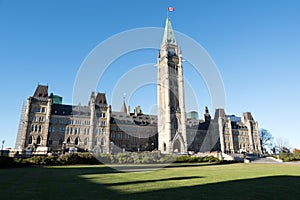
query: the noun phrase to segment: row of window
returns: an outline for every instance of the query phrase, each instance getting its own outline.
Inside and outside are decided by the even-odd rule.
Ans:
[[[34,116],[33,116],[31,120],[33,122],[44,122],[45,120],[44,116],[38,116],[40,117]]]
[[[88,120],[71,120],[63,119],[59,119],[59,124],[64,124],[79,125],[90,125],[90,121]],[[56,118],[51,118],[50,121],[50,123],[54,124],[58,122],[58,119]],[[106,126],[106,121],[99,121],[98,124],[100,126]]]
[[[85,135],[89,135],[89,128],[84,128],[82,129],[78,127],[72,128],[74,127],[67,127],[66,132],[66,133],[71,134],[80,134],[81,132],[81,130],[83,130],[83,134]]]
[[[83,134],[85,135],[89,135],[90,129],[88,128],[71,127],[67,127],[67,129],[63,128],[65,127],[60,127],[58,130],[59,133],[76,134],[80,134],[83,130]],[[105,128],[97,128],[96,130],[96,134],[99,135],[105,135]],[[52,126],[50,126],[49,129],[49,133],[54,133],[56,132],[56,128]]]
[[[36,125],[32,124],[31,127],[31,131],[34,132],[41,132],[42,130],[42,125]]]
[[[49,133],[53,133],[57,131],[56,130],[55,127],[51,126],[49,128]],[[60,127],[58,130],[59,133],[65,133],[65,128],[64,127]]]
[[[105,118],[106,117],[106,113],[97,113],[96,116],[101,118]]]
[[[31,108],[31,112],[36,112],[45,113],[46,111],[46,107],[39,107],[35,106]]]
[[[66,141],[67,144],[69,144],[73,142],[75,145],[78,145],[80,141],[78,137],[76,138],[75,138],[74,142],[72,141],[70,137],[68,137]],[[100,138],[96,138],[94,144],[95,145],[103,145],[105,144],[105,140],[104,138],[98,139]],[[84,145],[88,145],[88,138],[85,138],[84,141]]]
[[[38,136],[36,140],[36,144],[41,144],[42,138],[41,136]],[[28,142],[28,144],[33,144],[34,141],[34,137],[32,136],[30,136]]]
[[[104,126],[102,127],[106,126],[106,121],[99,121],[98,124],[98,126]]]
[[[73,120],[63,119],[51,118],[50,121],[50,123],[55,124],[58,122],[60,123],[58,124],[65,124],[80,125],[90,125],[90,121],[88,120]]]
[[[143,128],[127,127],[112,126],[111,125],[110,130],[115,131],[123,131],[127,132],[125,131],[132,132],[144,132],[149,133],[151,132],[153,133],[157,130],[154,128],[151,129],[147,128]]]
[[[96,131],[97,135],[101,135],[99,134],[104,135],[105,133],[105,129],[103,128],[97,128]]]
[[[124,137],[122,133],[111,133],[110,136],[111,139],[116,139],[114,138],[120,139],[124,139],[122,138],[126,139],[130,139],[131,137],[130,135],[126,134],[124,134]],[[132,137],[132,138],[134,142],[136,139],[136,137]]]

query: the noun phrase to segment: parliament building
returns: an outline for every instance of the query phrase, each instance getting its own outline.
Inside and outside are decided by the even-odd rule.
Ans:
[[[48,86],[38,85],[33,95],[28,97],[21,114],[20,123],[16,143],[16,148],[33,152],[39,147],[46,147],[54,153],[64,153],[72,150],[108,153],[114,153],[128,151],[147,151],[158,150],[167,154],[171,153],[186,154],[190,152],[208,152],[215,151],[229,154],[246,152],[261,154],[261,147],[257,123],[250,112],[246,112],[240,117],[226,114],[224,108],[216,109],[213,120],[206,106],[203,118],[199,120],[196,112],[186,113],[184,99],[184,82],[183,77],[182,54],[174,35],[170,21],[167,17],[163,38],[158,55],[158,83],[157,87],[158,99],[158,116],[144,114],[139,106],[134,107],[132,111],[124,102],[120,111],[114,111],[107,101],[106,94],[91,92],[89,100],[85,105],[64,105],[61,97],[49,92]]]

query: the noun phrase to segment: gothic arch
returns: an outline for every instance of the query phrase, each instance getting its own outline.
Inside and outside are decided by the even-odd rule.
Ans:
[[[38,145],[41,144],[42,138],[39,134],[39,136],[37,138],[36,142]]]
[[[78,145],[79,143],[79,138],[77,136],[74,142],[75,145]]]
[[[32,144],[34,139],[34,138],[31,134],[29,137],[28,144]]]
[[[174,138],[172,142],[172,152],[175,153],[181,153],[186,151],[185,148],[184,144],[184,140],[181,133],[177,132],[174,137]]]
[[[179,140],[178,139],[174,141],[173,144],[173,152],[176,153],[180,153],[181,151],[181,144]]]

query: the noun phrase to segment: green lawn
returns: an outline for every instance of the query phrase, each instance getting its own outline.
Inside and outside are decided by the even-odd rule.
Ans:
[[[0,198],[4,200],[9,199],[153,199],[263,199],[300,199],[300,165],[284,164],[241,164],[219,165],[195,165],[174,165],[155,171],[127,172],[121,172],[101,165],[95,166],[72,166],[33,168],[0,169]]]

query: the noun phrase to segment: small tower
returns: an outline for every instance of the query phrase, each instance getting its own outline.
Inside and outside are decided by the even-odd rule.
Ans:
[[[120,112],[127,113],[127,110],[125,100],[125,95],[123,98],[123,102]]]
[[[204,118],[205,122],[207,122],[211,120],[211,116],[210,116],[208,107],[206,105],[205,110]]]
[[[163,153],[187,153],[186,124],[186,119],[184,99],[184,84],[182,66],[182,58],[181,51],[178,46],[172,28],[171,23],[169,18],[167,18],[162,41],[158,56],[158,127],[158,149]]]

